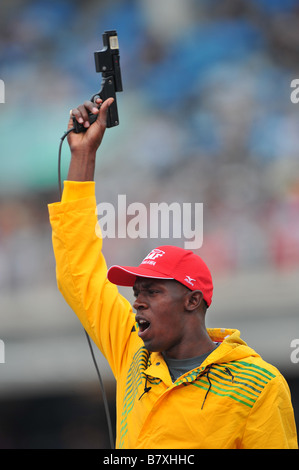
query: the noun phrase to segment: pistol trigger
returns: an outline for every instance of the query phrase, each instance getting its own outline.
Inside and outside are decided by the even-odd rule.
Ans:
[[[92,96],[90,100],[91,101],[94,103],[95,103],[95,101],[97,98],[102,99],[99,92],[98,92]]]

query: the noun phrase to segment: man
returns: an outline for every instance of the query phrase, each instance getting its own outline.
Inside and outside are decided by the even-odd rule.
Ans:
[[[78,134],[71,132],[68,137],[71,155],[68,179],[65,183],[61,202],[49,205],[50,217],[53,230],[53,243],[57,266],[57,280],[60,291],[79,318],[87,332],[108,360],[117,382],[117,448],[176,449],[211,449],[298,448],[293,410],[288,386],[284,378],[275,367],[267,363],[241,339],[239,331],[226,329],[205,329],[205,314],[212,301],[213,286],[211,273],[201,258],[190,251],[168,245],[155,248],[147,255],[138,267],[126,266],[112,266],[107,273],[106,263],[101,251],[102,242],[94,231],[97,224],[94,175],[96,152],[105,132],[107,110],[112,101],[107,99],[103,104],[87,102],[72,111],[72,115],[87,128],[87,132]],[[132,286],[136,298],[134,303],[135,315],[129,302],[119,294],[116,285]],[[88,120],[88,111],[98,115],[97,120],[90,126]],[[73,123],[70,117],[69,129]]]

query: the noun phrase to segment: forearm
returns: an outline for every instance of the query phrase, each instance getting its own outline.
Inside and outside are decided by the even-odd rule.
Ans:
[[[80,182],[85,181],[93,181],[94,179],[95,168],[96,156],[95,152],[82,151],[78,153],[72,151],[71,159],[69,167],[68,175],[67,177],[69,181],[76,181]]]

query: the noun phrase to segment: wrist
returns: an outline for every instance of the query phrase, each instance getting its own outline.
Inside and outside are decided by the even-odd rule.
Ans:
[[[77,181],[92,181],[94,178],[95,165],[96,157],[96,152],[88,151],[89,152],[75,151],[71,151],[71,160],[68,173],[68,180]]]

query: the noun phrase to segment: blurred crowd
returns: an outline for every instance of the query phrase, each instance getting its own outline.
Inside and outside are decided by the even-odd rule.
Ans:
[[[299,264],[299,131],[299,106],[290,102],[290,80],[299,77],[299,3],[295,0],[170,0],[160,2],[153,0],[88,0],[14,0],[1,5],[0,28],[0,76],[6,84],[6,103],[0,105],[1,144],[0,239],[0,289],[12,289],[54,281],[54,267],[46,204],[57,199],[56,154],[69,109],[97,91],[100,80],[94,69],[93,52],[102,48],[101,35],[106,29],[118,29],[124,92],[119,98],[121,126],[107,137],[107,157],[99,168],[97,178],[101,180],[99,196],[109,202],[117,194],[126,193],[129,199],[147,204],[155,201],[202,202],[204,206],[204,240],[201,252],[215,272],[229,272],[239,269],[267,267],[278,269],[298,268]],[[115,261],[128,261],[128,251],[124,252],[124,241],[107,241],[107,254]],[[136,246],[144,254],[153,240],[127,241],[132,256],[136,254]]]

